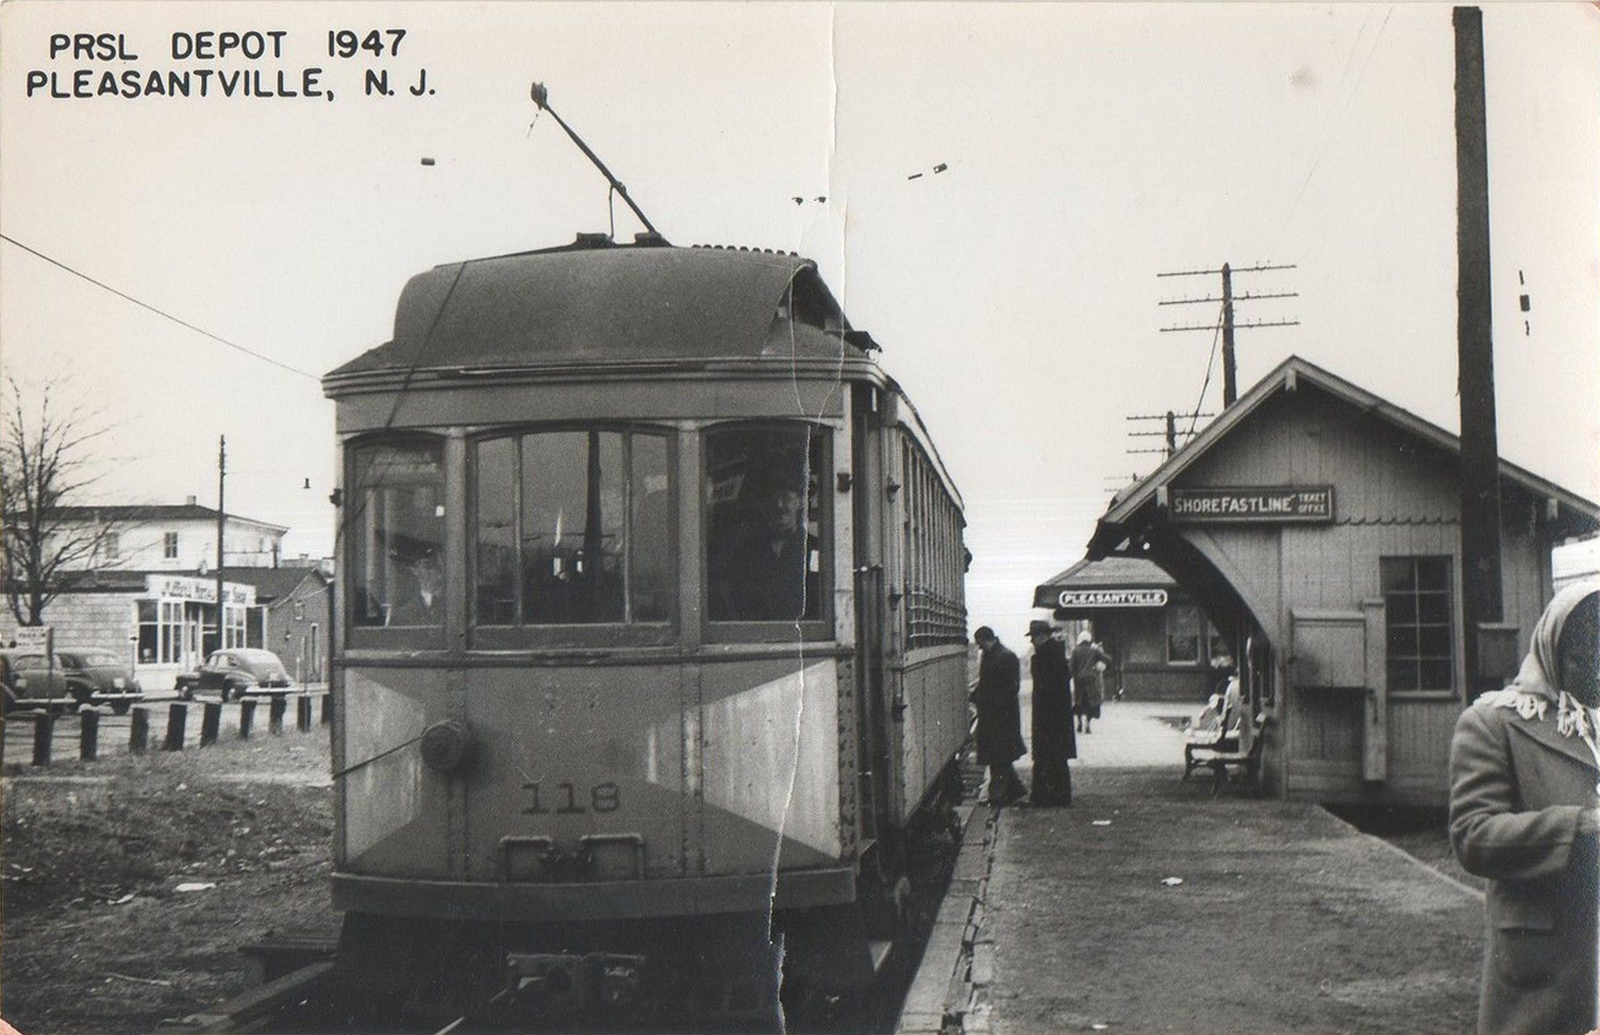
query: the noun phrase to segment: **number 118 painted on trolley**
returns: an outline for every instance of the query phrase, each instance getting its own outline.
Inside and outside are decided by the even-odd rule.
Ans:
[[[525,814],[546,814],[553,811],[557,814],[579,814],[591,811],[598,812],[616,811],[620,806],[620,790],[617,784],[610,782],[602,782],[589,788],[589,807],[579,804],[578,787],[572,783],[564,782],[555,784],[554,809],[541,802],[541,782],[525,782],[521,787],[530,793],[529,803],[521,810]]]

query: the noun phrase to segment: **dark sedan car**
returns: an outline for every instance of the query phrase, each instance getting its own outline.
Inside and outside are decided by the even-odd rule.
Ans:
[[[143,699],[142,688],[133,674],[126,659],[108,651],[96,650],[62,650],[57,652],[57,657],[64,675],[67,693],[78,703],[109,704],[116,714],[125,714],[133,704]]]
[[[198,670],[177,676],[175,687],[181,698],[188,700],[197,692],[217,692],[224,701],[255,693],[288,693],[295,685],[277,654],[261,649],[231,648],[213,652]]]
[[[18,707],[58,710],[86,704],[108,704],[119,714],[127,712],[133,703],[143,699],[142,689],[125,662],[112,652],[92,650],[73,650],[57,651],[53,665],[45,652],[29,649],[0,650],[0,691],[6,711]]]

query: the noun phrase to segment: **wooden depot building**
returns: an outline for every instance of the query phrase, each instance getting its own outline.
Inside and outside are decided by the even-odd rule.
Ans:
[[[1262,780],[1269,794],[1322,800],[1441,804],[1446,800],[1449,740],[1458,714],[1469,702],[1462,611],[1459,438],[1300,358],[1290,357],[1157,468],[1113,501],[1090,540],[1089,558],[1136,557],[1158,564],[1200,606],[1235,650],[1252,714],[1261,716]],[[1479,634],[1500,649],[1480,663],[1480,673],[1509,676],[1527,647],[1530,631],[1552,593],[1551,548],[1600,528],[1597,505],[1502,459],[1500,485],[1503,622]]]

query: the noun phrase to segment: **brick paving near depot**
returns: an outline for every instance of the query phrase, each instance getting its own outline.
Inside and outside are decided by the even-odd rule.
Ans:
[[[1184,713],[1185,707],[1112,702],[1080,746],[1072,808],[1001,809],[995,837],[984,922],[974,956],[975,998],[965,1013],[967,1029],[1009,1033],[1092,1031],[1125,1032],[1437,1032],[1474,1030],[1482,946],[1482,904],[1470,890],[1399,857],[1393,849],[1309,804],[1248,797],[1233,783],[1212,799],[1209,778],[1182,783],[1182,736],[1160,716]]]

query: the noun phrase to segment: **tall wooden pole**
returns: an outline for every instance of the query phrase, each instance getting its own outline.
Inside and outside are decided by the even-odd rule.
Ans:
[[[1221,268],[1223,310],[1222,333],[1222,345],[1224,380],[1224,406],[1230,406],[1237,400],[1237,383],[1235,351],[1233,297],[1231,286],[1231,266],[1225,262]]]
[[[225,436],[219,436],[217,531],[216,567],[217,627],[216,649],[222,649],[225,645],[224,563],[224,492],[226,456],[225,449]]]
[[[1489,208],[1487,182],[1486,108],[1482,14],[1477,7],[1456,7],[1453,12],[1456,67],[1455,81],[1458,194],[1458,349],[1461,440],[1461,537],[1463,608],[1468,686],[1473,692],[1486,688],[1478,675],[1478,625],[1502,620],[1501,538],[1498,457],[1493,361]]]

